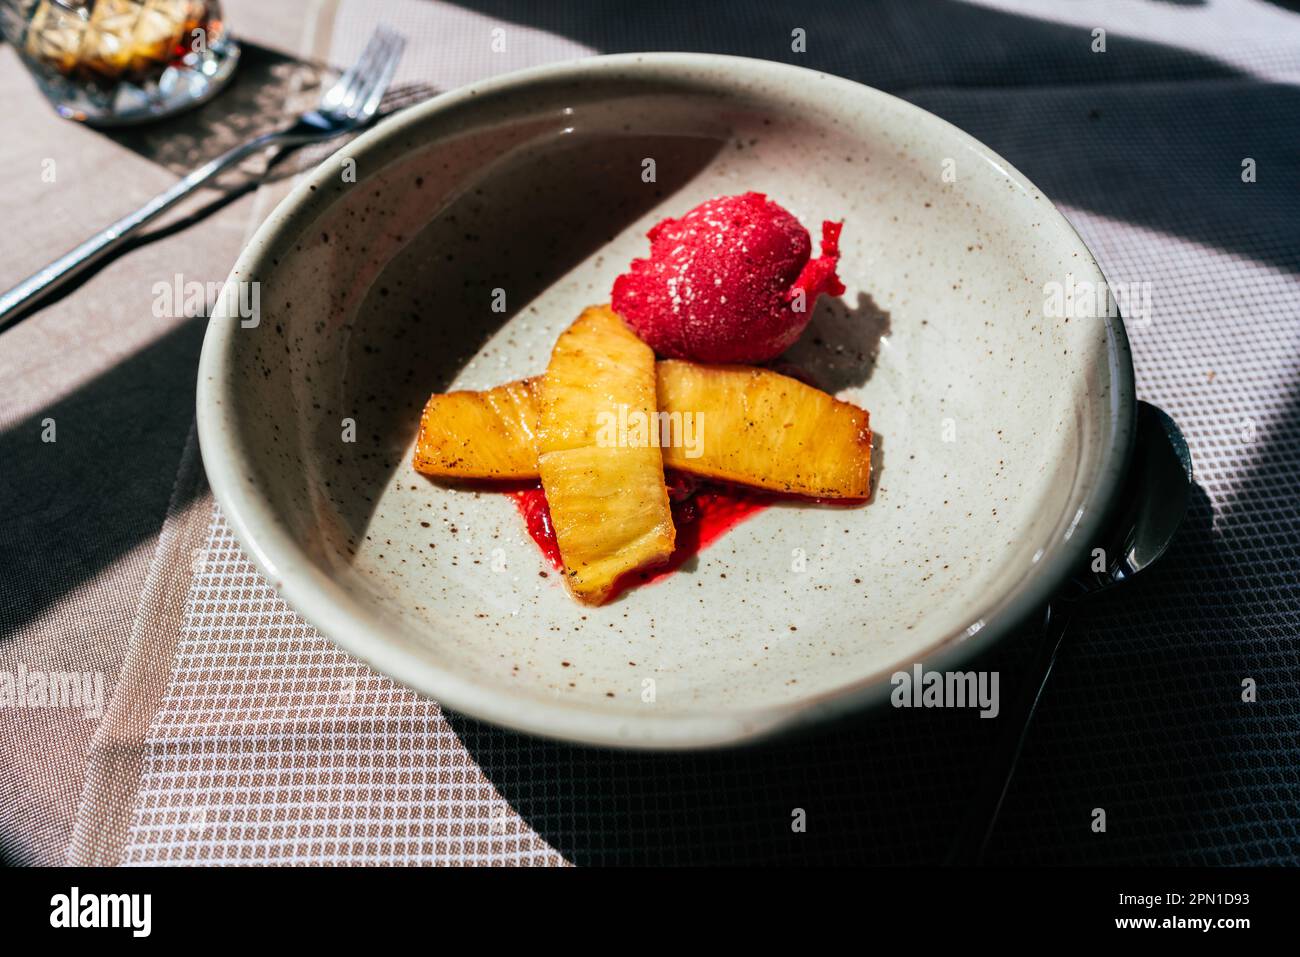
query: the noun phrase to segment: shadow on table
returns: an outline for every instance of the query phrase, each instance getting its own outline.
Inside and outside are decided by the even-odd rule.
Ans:
[[[243,42],[239,64],[227,87],[209,101],[176,117],[144,125],[102,131],[108,138],[174,173],[179,177],[237,145],[282,125],[289,104],[310,100],[331,71],[327,65],[301,59],[253,43]]]
[[[165,121],[103,132],[112,140],[181,176],[236,146],[281,127],[296,114],[315,105],[321,92],[335,80],[340,72],[329,64],[291,56],[244,40],[239,65],[226,89],[204,105]],[[223,175],[221,185],[243,187],[251,177],[257,185],[294,176],[303,167],[303,163],[279,164],[268,168],[264,157],[253,157],[241,169]],[[383,100],[380,118],[434,95],[439,91],[425,83],[408,83],[391,86]],[[344,137],[326,144],[325,152],[333,152],[347,141]]]
[[[1300,790],[1285,763],[1238,764],[1246,740],[1282,759],[1291,733],[1274,709],[1240,702],[1240,678],[1254,675],[1265,695],[1285,689],[1289,664],[1263,661],[1241,642],[1213,651],[1202,645],[1240,626],[1241,604],[1208,609],[1196,633],[1173,641],[1159,631],[1097,645],[1107,619],[1156,616],[1200,581],[1247,574],[1216,547],[1210,502],[1195,485],[1188,520],[1160,564],[1078,617],[1070,632],[994,840],[989,863],[1084,863],[1173,861],[1230,864],[1265,858],[1282,863],[1300,854],[1295,828],[1270,802],[1294,807]],[[745,748],[685,754],[624,752],[567,745],[505,731],[448,711],[445,717],[505,800],[556,850],[579,865],[872,863],[935,864],[944,860],[1002,723],[959,710],[897,710],[886,707],[800,736]],[[999,671],[1004,712],[1023,691],[1023,667],[1039,633],[1033,622],[965,667]],[[1262,846],[1233,855],[1189,851],[1202,834],[1213,839],[1231,823],[1258,830]],[[1093,807],[1107,808],[1114,839],[1091,832]],[[1238,789],[1241,805],[1225,810],[1212,797]],[[806,812],[807,832],[791,830],[796,808]],[[1170,658],[1175,644],[1194,653]],[[1295,560],[1275,574],[1295,573]]]
[[[57,600],[90,579],[159,530],[194,409],[195,375],[206,319],[193,318],[35,414],[0,431],[0,565],[6,572],[4,602],[0,604],[0,642],[40,615]],[[174,120],[103,134],[181,175],[242,141],[284,121],[283,105],[295,83],[310,92],[329,68],[247,43],[232,86],[208,103]],[[268,182],[294,174],[300,167],[293,152],[283,152],[223,178],[212,200],[189,213],[166,220],[135,237],[41,305],[56,303],[118,257],[196,226],[247,193]],[[408,84],[390,89],[380,112],[384,116],[436,93],[425,84]],[[42,443],[42,420],[55,419],[60,442]],[[331,151],[346,141],[341,139],[320,148]]]
[[[0,603],[0,642],[159,530],[194,413],[195,369],[207,320],[193,317],[78,389],[0,433],[0,568],[4,568],[4,601]],[[42,442],[43,419],[54,419],[57,442]]]
[[[981,719],[974,710],[905,710],[886,708],[800,736],[742,748],[691,753],[637,753],[573,746],[504,731],[447,711],[447,720],[501,795],[546,842],[569,860],[580,865],[808,864],[835,863],[920,864],[942,860],[962,812],[961,796],[971,792],[978,778],[979,756],[991,743],[998,721]],[[1012,640],[992,668],[1009,671],[1008,662],[1024,653],[1025,640]],[[794,831],[795,814],[802,809],[807,831]]]
[[[991,857],[992,863],[1255,865],[1300,863],[1300,777],[1297,773],[1300,705],[1294,692],[1300,615],[1300,489],[1294,465],[1300,446],[1300,392],[1292,392],[1277,429],[1259,452],[1258,462],[1290,462],[1288,474],[1267,467],[1248,474],[1216,513],[1198,486],[1185,524],[1167,555],[1139,579],[1088,609],[1077,622],[1078,638],[1065,647],[1022,762]],[[1107,811],[1107,832],[1095,834],[1090,828],[1095,807]],[[1243,701],[1244,680],[1255,682],[1257,701]]]
[[[1296,617],[1298,547],[1294,540],[1272,563],[1258,568],[1226,546],[1234,518],[1269,509],[1274,499],[1265,482],[1240,497],[1217,525],[1204,490],[1195,485],[1186,522],[1160,564],[1083,612],[1071,628],[995,837],[989,863],[1283,863],[1300,858],[1296,819],[1284,810],[1300,803],[1294,770],[1295,703],[1284,696],[1293,683],[1294,635],[1262,599],[1268,594]],[[943,860],[1000,725],[969,712],[880,710],[801,737],[743,749],[686,754],[642,754],[572,746],[507,732],[449,712],[447,719],[501,794],[550,845],[578,864],[802,863],[933,864]],[[968,666],[1000,671],[1004,709],[1021,693],[1022,668],[1037,631],[1031,627]],[[1192,602],[1208,582],[1239,583],[1227,601],[1207,602],[1192,628],[1171,610]],[[1259,684],[1260,704],[1241,702],[1241,681],[1250,676]],[[1108,835],[1091,832],[1091,812],[1099,806],[1110,814]],[[791,832],[791,813],[799,807],[807,813],[808,833]],[[1253,838],[1234,850],[1228,831]],[[1294,506],[1284,519],[1300,525]]]
[[[1280,190],[1244,188],[1240,178],[1242,158],[1250,156],[1279,183],[1300,181],[1299,87],[1258,81],[1229,64],[1186,49],[1108,33],[1105,54],[1091,51],[1091,29],[1036,19],[955,0],[838,0],[814,4],[719,4],[711,6],[707,25],[702,25],[693,0],[645,4],[638,0],[608,0],[598,16],[574,16],[560,4],[540,5],[524,0],[458,0],[458,5],[500,19],[563,35],[605,53],[656,51],[708,52],[770,59],[850,78],[917,103],[982,139],[1033,180],[1052,199],[1245,255],[1293,271],[1300,269],[1300,249],[1295,238],[1295,202]],[[791,52],[791,30],[806,30],[807,52]]]
[[[180,178],[236,146],[283,126],[297,113],[314,105],[321,89],[337,76],[338,71],[320,63],[298,59],[256,44],[244,43],[240,64],[228,87],[208,102],[173,118],[99,133],[167,169]],[[294,176],[341,148],[351,137],[345,136],[319,144],[258,153],[203,187],[201,194],[214,197],[207,202],[180,215],[171,210],[50,296],[34,312],[69,295],[108,264],[144,246],[197,226],[247,193]],[[437,94],[437,90],[424,82],[393,85],[384,96],[378,115],[380,119]],[[87,224],[87,232],[109,224]]]
[[[194,415],[195,372],[206,320],[193,317],[40,411],[0,433],[0,567],[5,568],[5,600],[0,608],[0,637],[2,641],[155,533],[163,520],[184,442]],[[281,82],[308,67],[268,50],[246,44],[241,66],[229,88],[207,104],[170,121],[104,134],[181,175],[228,148],[239,137],[255,135],[269,104],[284,93]],[[148,230],[81,275],[41,307],[60,301],[115,258],[194,226],[259,185],[257,177],[243,176],[227,180],[213,199],[196,210]],[[57,442],[42,442],[43,421],[55,421]]]

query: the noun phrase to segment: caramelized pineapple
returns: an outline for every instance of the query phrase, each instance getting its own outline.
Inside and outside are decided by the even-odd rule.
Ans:
[[[698,448],[670,443],[662,448],[664,465],[692,475],[818,498],[867,498],[871,493],[871,431],[866,411],[775,372],[740,365],[712,367],[669,358],[658,365],[659,410],[684,422],[686,412],[694,413]],[[426,408],[415,453],[415,467],[427,475],[466,479],[537,479],[537,461],[530,435],[538,414],[529,398],[537,395],[536,377],[482,392],[435,395]],[[737,404],[746,392],[761,397],[753,402],[775,409],[775,429],[758,419],[746,425],[744,407]],[[807,415],[815,425],[784,425]],[[447,414],[449,423],[432,423],[430,417]],[[512,403],[494,396],[510,389]],[[492,400],[471,404],[471,398],[492,396]],[[472,420],[463,412],[465,405],[477,412]],[[811,453],[800,449],[800,442],[811,442]],[[477,436],[461,443],[457,436]]]
[[[685,473],[794,494],[826,498],[864,499],[870,495],[871,437],[868,412],[776,372],[745,366],[712,366],[668,359],[657,364],[657,402],[670,424],[670,441],[662,445],[663,464]],[[469,478],[537,478],[537,469],[532,436],[539,379],[528,379],[481,393],[456,393],[432,398],[425,412],[415,456],[416,468],[425,474]],[[671,432],[684,426],[688,412],[693,416],[691,443],[672,439]],[[430,421],[444,415],[446,422]]]
[[[654,415],[657,390],[653,352],[607,307],[590,307],[558,338],[546,373],[542,378],[539,407],[543,438],[539,452],[581,447],[596,444],[601,425],[600,413],[617,413],[620,406]]]
[[[673,551],[676,531],[671,516],[658,448],[609,448],[596,445],[544,454],[541,459],[541,478],[570,590],[581,600],[594,605],[604,601],[620,576],[640,567],[662,563]]]
[[[608,307],[589,307],[558,339],[539,389],[537,438],[538,468],[571,592],[583,602],[598,604],[607,598],[619,576],[636,568],[665,561],[673,550],[675,535],[664,478],[661,453],[657,446],[633,447],[600,439],[610,417],[636,413],[652,418],[656,411],[656,378],[653,352],[632,333]]]
[[[432,395],[423,411],[414,454],[414,468],[428,476],[472,479],[525,479],[537,477],[537,455],[534,445],[537,416],[535,398],[536,380],[524,380],[506,384],[483,392],[463,391]]]
[[[870,495],[871,435],[868,412],[794,379],[766,369],[665,360],[657,365],[658,401],[661,409],[695,414],[704,428],[696,457],[690,457],[692,448],[665,444],[662,452],[665,465],[692,474],[810,497],[864,499]]]

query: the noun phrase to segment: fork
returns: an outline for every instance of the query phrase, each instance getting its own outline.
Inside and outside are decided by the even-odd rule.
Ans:
[[[230,150],[192,171],[170,188],[0,295],[0,330],[124,242],[130,236],[207,181],[247,157],[270,146],[297,146],[328,140],[363,127],[375,116],[382,97],[390,84],[407,41],[401,34],[382,26],[375,31],[357,61],[323,93],[316,106],[279,129],[261,135]]]

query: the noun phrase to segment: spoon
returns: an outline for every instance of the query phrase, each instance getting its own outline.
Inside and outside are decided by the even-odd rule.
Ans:
[[[982,861],[1024,746],[1033,718],[1072,617],[1082,602],[1129,579],[1158,560],[1174,536],[1186,511],[1192,478],[1190,451],[1177,425],[1164,412],[1146,402],[1138,402],[1135,454],[1121,498],[1122,507],[1103,536],[1104,552],[1098,557],[1105,570],[1096,571],[1094,553],[1049,603],[1035,657],[1026,673],[1031,679],[1003,731],[947,859],[948,864],[977,864]]]

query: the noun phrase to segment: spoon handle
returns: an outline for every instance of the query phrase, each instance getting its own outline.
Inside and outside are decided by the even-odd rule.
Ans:
[[[982,861],[1025,744],[1032,721],[1068,627],[1072,609],[1070,602],[1057,600],[1049,604],[1033,660],[1025,673],[1028,681],[1012,712],[1004,715],[1006,722],[986,765],[977,790],[969,805],[960,830],[950,850],[946,863],[953,865],[975,865]]]

